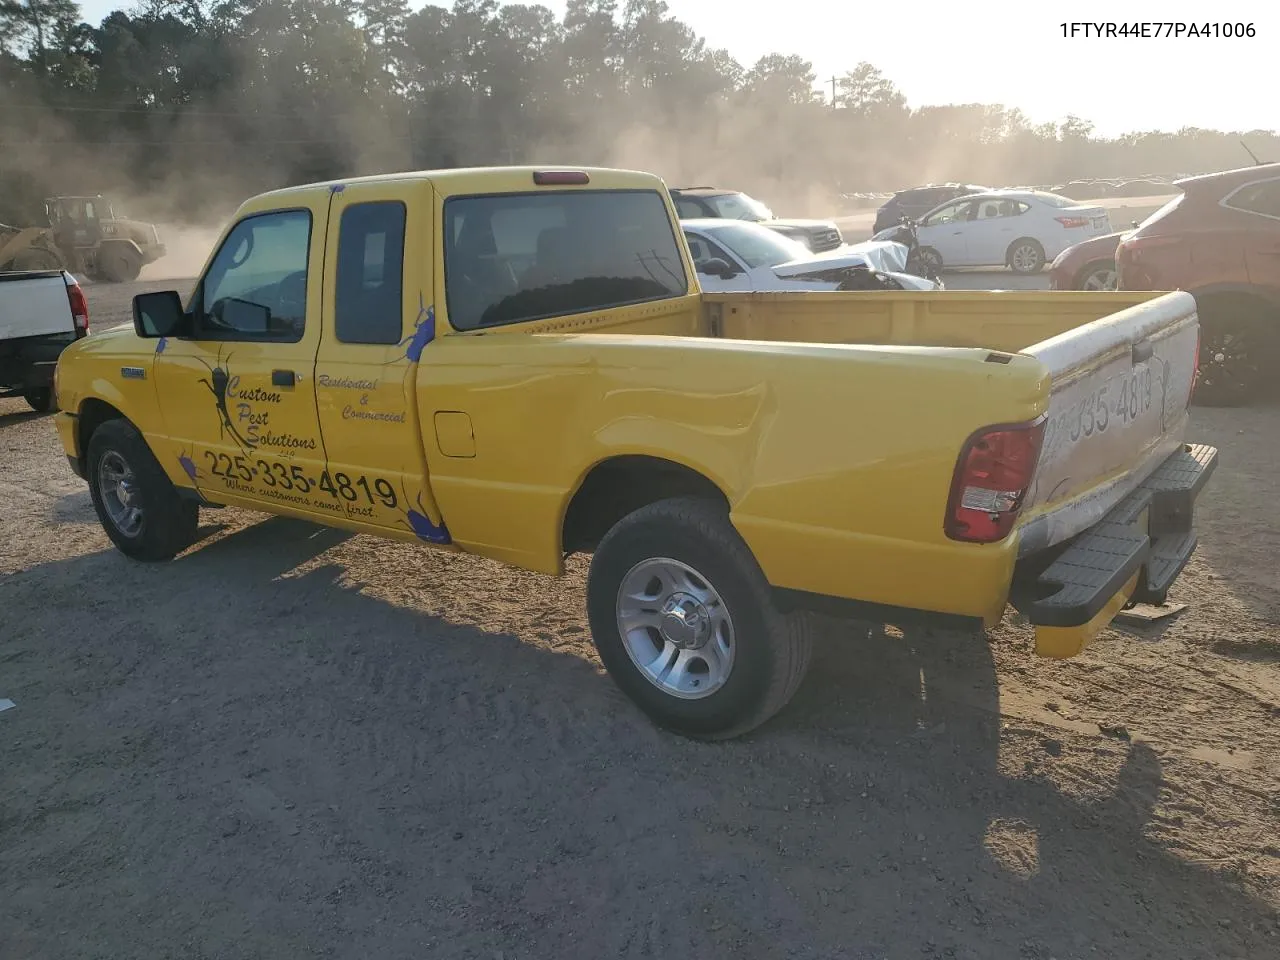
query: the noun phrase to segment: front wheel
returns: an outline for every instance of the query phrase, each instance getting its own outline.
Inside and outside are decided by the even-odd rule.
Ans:
[[[936,249],[927,246],[918,248],[910,259],[908,266],[908,271],[929,279],[936,280],[942,271],[943,263],[941,255]]]
[[[135,426],[121,418],[105,422],[94,431],[88,444],[87,473],[92,502],[104,530],[118,549],[135,560],[153,562],[169,560],[195,541],[198,527],[198,504],[181,497]]]
[[[1037,241],[1031,238],[1021,238],[1010,245],[1007,254],[1007,263],[1016,274],[1032,274],[1040,272],[1045,264],[1046,257],[1042,245]]]
[[[770,719],[792,698],[807,670],[812,644],[808,618],[801,614],[782,615],[771,602],[769,585],[750,551],[731,524],[726,509],[703,499],[673,498],[648,505],[623,518],[602,540],[592,558],[587,586],[588,614],[594,643],[613,681],[657,724],[680,734],[703,739],[726,739],[744,734]]]
[[[1077,289],[1088,291],[1112,291],[1117,289],[1118,281],[1116,266],[1112,261],[1089,265],[1080,272],[1077,281]]]

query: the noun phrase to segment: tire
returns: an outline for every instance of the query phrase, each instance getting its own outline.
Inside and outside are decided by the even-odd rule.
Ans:
[[[1041,244],[1033,238],[1024,237],[1016,240],[1009,246],[1006,256],[1006,262],[1015,273],[1026,275],[1039,273],[1045,265],[1046,259],[1044,250]]]
[[[145,562],[159,562],[171,559],[195,541],[198,527],[198,504],[182,498],[159,464],[138,429],[126,420],[114,419],[101,424],[93,433],[88,445],[86,468],[93,506],[105,531],[117,548],[132,559]],[[104,465],[108,473],[125,476],[132,489],[129,504],[121,500],[119,490],[105,480]],[[113,517],[113,511],[127,510],[131,506],[137,508],[140,516],[135,527]]]
[[[1101,261],[1085,265],[1077,275],[1075,281],[1075,288],[1079,290],[1094,291],[1112,291],[1118,289],[1118,276],[1114,261]]]
[[[1257,398],[1266,382],[1269,370],[1278,352],[1274,321],[1270,323],[1263,317],[1250,314],[1235,303],[1227,303],[1215,311],[1212,306],[1204,308],[1202,314],[1198,381],[1193,396],[1193,405],[1208,407],[1235,407],[1247,405]]]
[[[803,614],[782,615],[770,600],[770,586],[744,541],[732,527],[725,507],[708,500],[682,497],[657,501],[626,516],[605,535],[593,555],[587,582],[588,616],[595,645],[613,681],[656,725],[697,739],[718,740],[739,736],[766,722],[790,701],[807,671],[812,649],[811,621]],[[632,627],[624,638],[622,618],[644,607],[653,625]],[[674,605],[683,600],[687,619],[660,615],[664,598]],[[646,596],[632,605],[621,602],[624,586],[633,597]],[[718,608],[728,614],[717,626],[713,614]],[[672,593],[678,577],[683,579],[684,590]],[[670,669],[685,664],[680,674]]]
[[[23,395],[24,399],[33,410],[39,413],[50,413],[57,409],[56,398],[52,387],[45,387],[26,391]]]
[[[140,272],[141,265],[136,256],[132,255],[127,251],[106,251],[100,257],[98,263],[98,271],[109,283],[128,282],[136,279]]]
[[[914,254],[913,261],[923,272],[918,274],[934,280],[943,268],[943,260],[940,253],[934,248],[925,246],[918,249]]]

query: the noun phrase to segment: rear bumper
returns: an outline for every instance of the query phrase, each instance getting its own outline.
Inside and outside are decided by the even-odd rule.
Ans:
[[[1036,653],[1052,657],[1072,656],[1091,643],[1117,612],[1131,602],[1160,604],[1198,545],[1193,522],[1195,501],[1217,464],[1217,449],[1204,445],[1188,445],[1165,460],[1145,481],[1093,526],[1049,557],[1033,554],[1018,563],[1010,602],[1037,627]]]

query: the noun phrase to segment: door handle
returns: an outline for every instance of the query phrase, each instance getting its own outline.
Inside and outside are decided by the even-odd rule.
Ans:
[[[273,386],[288,387],[293,387],[297,378],[295,372],[290,370],[281,370],[277,369],[272,371],[271,377]]]

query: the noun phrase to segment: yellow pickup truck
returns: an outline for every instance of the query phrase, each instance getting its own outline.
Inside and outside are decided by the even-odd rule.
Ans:
[[[759,726],[791,698],[809,665],[812,612],[897,623],[918,616],[977,626],[996,624],[1010,603],[1036,625],[1035,651],[1054,658],[1078,654],[1128,602],[1160,602],[1195,547],[1193,504],[1216,462],[1215,449],[1184,442],[1197,367],[1198,323],[1193,297],[1182,293],[899,292],[703,294],[666,188],[656,176],[623,170],[510,167],[406,173],[287,188],[248,200],[224,233],[185,305],[176,291],[138,295],[132,323],[71,345],[57,364],[58,430],[73,471],[87,480],[99,519],[119,550],[140,561],[167,561],[194,543],[200,506],[233,505],[473,554],[557,576],[572,552],[591,552],[587,608],[594,641],[613,680],[659,724],[691,736],[724,739]]]

